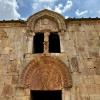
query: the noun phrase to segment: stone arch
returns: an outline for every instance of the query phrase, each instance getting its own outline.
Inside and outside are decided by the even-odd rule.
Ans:
[[[60,31],[66,31],[66,29],[65,18],[61,15],[55,12],[45,9],[46,10],[43,10],[35,14],[28,18],[30,19],[27,20],[27,24],[30,29],[30,30],[34,31],[34,28],[37,20],[41,18],[47,18],[51,20],[52,20],[57,23],[59,30]]]
[[[28,88],[32,90],[60,90],[64,88],[70,88],[72,86],[72,82],[71,75],[68,68],[62,61],[55,57],[45,56],[37,56],[39,57],[35,57],[26,67],[23,71],[21,75],[21,79],[20,82],[23,88]]]

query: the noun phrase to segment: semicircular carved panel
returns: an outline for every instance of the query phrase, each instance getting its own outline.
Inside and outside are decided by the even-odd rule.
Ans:
[[[27,24],[30,29],[30,30],[34,31],[34,27],[37,20],[41,18],[47,18],[51,19],[57,23],[58,25],[59,31],[64,30],[62,31],[66,31],[66,29],[65,18],[61,15],[57,13],[46,9],[46,10],[41,11],[35,14],[30,17],[29,18],[27,22]],[[49,24],[48,23],[48,25],[49,25]]]
[[[41,18],[37,20],[34,26],[34,28],[35,32],[39,32],[47,30],[47,31],[56,32],[58,31],[58,26],[56,22],[48,18]]]
[[[59,90],[64,88],[68,88],[72,86],[72,82],[71,75],[68,68],[67,67],[63,62],[56,58],[47,56],[40,56],[36,58],[31,61],[26,67],[23,71],[22,75],[21,76],[21,81],[20,81],[22,85],[23,88],[28,88],[32,90]]]

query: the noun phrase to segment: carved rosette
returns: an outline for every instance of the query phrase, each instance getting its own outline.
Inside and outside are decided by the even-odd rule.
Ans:
[[[22,85],[23,88],[28,88],[32,90],[59,90],[64,88],[68,88],[72,86],[72,81],[71,76],[69,70],[65,64],[63,62],[56,58],[47,56],[40,56],[38,57],[37,57],[30,62],[23,71],[22,75],[21,76],[21,81],[20,81]]]

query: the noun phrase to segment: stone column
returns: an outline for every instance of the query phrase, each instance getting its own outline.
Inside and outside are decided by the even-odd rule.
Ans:
[[[64,39],[63,41],[63,33],[64,35],[63,31],[59,32],[58,33],[60,41],[60,51],[63,52],[64,52],[64,48],[63,43]]]
[[[71,100],[70,95],[70,89],[64,89],[64,99],[62,100]]]
[[[10,99],[13,100],[30,100],[31,96],[30,93],[30,89],[17,88],[16,91],[14,98],[15,99]]]
[[[49,51],[49,35],[50,33],[49,32],[45,32],[44,35],[44,53],[48,53]]]
[[[32,33],[32,35],[28,37],[28,48],[27,52],[30,53],[32,53],[33,45],[34,45],[33,42],[34,37],[35,33]]]

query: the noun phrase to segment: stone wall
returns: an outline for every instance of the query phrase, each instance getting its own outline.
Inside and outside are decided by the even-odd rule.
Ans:
[[[25,52],[25,46],[26,42],[24,38],[24,34],[23,32],[25,27],[16,27],[8,26],[7,28],[3,27],[0,27],[1,32],[0,30],[0,35],[1,34],[7,33],[6,34],[6,36],[1,35],[3,36],[0,39],[0,100],[17,100],[13,98],[17,97],[16,96],[17,90],[16,86],[18,82],[19,74],[20,71],[23,66],[23,56]]]
[[[69,24],[67,24],[67,31],[64,40],[65,40],[63,44],[65,46],[63,46],[69,61],[69,65],[71,69],[73,81],[73,85],[72,89],[71,89],[69,94],[70,96],[70,100],[99,100],[100,98],[100,28],[99,30],[100,23],[95,21],[94,22],[92,21],[78,21],[76,22],[74,21]]]
[[[60,37],[61,41],[62,51],[59,55],[59,53],[55,54],[53,53],[49,54],[49,53],[46,55],[55,56],[56,56],[61,60],[68,66],[71,71],[71,73],[73,84],[72,88],[63,90],[63,95],[62,95],[64,100],[100,100],[100,30],[99,25],[100,27],[100,21],[96,20],[95,21],[89,20],[91,21],[69,21],[68,24],[66,20],[66,24],[67,28],[65,34]],[[5,27],[4,24],[0,23],[0,100],[29,100],[30,90],[28,89],[19,88],[18,85],[19,78],[22,71],[25,67],[33,58],[37,54],[28,53],[28,49],[32,49],[28,47],[28,41],[29,41],[26,34],[26,29],[27,29],[26,25],[20,25],[12,26],[11,24],[7,25],[9,23],[5,23]]]

